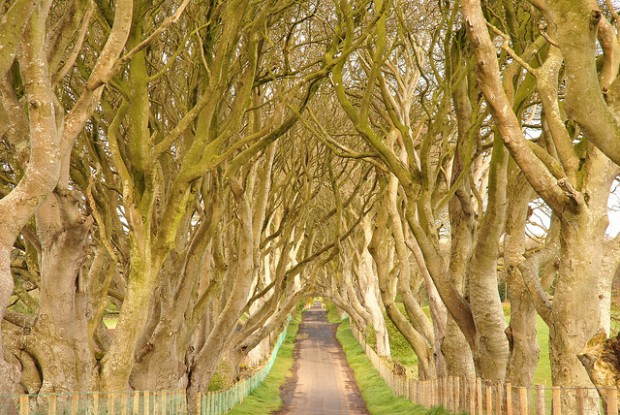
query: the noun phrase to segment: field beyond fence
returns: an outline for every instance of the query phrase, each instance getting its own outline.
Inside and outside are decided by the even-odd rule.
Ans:
[[[601,391],[602,400],[596,388],[574,388],[546,387],[539,385],[528,387],[514,387],[509,383],[487,382],[479,378],[462,378],[453,376],[425,381],[418,380],[405,373],[386,358],[379,357],[373,349],[367,345],[358,331],[351,325],[351,332],[363,348],[368,358],[395,395],[403,397],[428,409],[440,406],[452,413],[467,413],[475,415],[571,415],[618,414],[618,392],[616,388],[611,388]]]
[[[275,361],[278,352],[287,334],[288,324],[286,325],[264,366],[250,377],[225,390],[208,392],[189,399],[186,390],[162,391],[137,391],[105,393],[101,392],[65,393],[42,395],[4,395],[0,394],[0,415],[113,415],[167,415],[186,414],[190,412],[202,415],[221,415],[226,413],[247,396],[266,379]]]

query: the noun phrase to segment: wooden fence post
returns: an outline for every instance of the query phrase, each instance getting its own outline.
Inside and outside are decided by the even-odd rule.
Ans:
[[[485,384],[485,389],[486,409],[486,413],[487,415],[491,415],[492,413],[492,406],[493,402],[492,395],[492,387],[488,384],[489,383]]]
[[[454,384],[454,389],[453,387],[454,393],[454,400],[455,404],[454,409],[455,412],[461,412],[461,406],[460,397],[461,399],[460,392],[460,379],[459,377],[455,377],[453,378]]]
[[[143,394],[143,401],[144,405],[143,406],[144,410],[144,414],[146,415],[150,414],[150,392],[148,391],[144,391]]]
[[[72,395],[71,400],[71,414],[73,415],[77,415],[79,410],[79,394],[74,392]]]
[[[19,401],[20,403],[19,414],[22,415],[29,415],[29,396],[26,394],[22,394],[24,395],[20,395]]]
[[[506,383],[505,387],[506,393],[506,415],[512,415],[512,387],[511,383]]]
[[[140,404],[139,406],[140,400],[140,392],[138,391],[134,391],[133,398],[133,403],[132,414],[139,414],[140,412],[139,407],[140,409]]]
[[[481,415],[483,414],[483,410],[482,403],[483,405],[482,398],[482,380],[479,378],[477,378],[476,385],[476,394],[477,406],[478,414]]]
[[[93,395],[93,415],[99,415],[99,394],[98,392],[94,392]]]
[[[537,415],[545,415],[545,391],[542,385],[537,385],[535,386],[536,390],[536,411]]]
[[[468,391],[467,396],[469,408],[469,411],[470,415],[475,415],[476,401],[476,391],[475,384],[476,386],[475,378],[473,377],[469,377],[468,382]]]
[[[576,391],[576,398],[577,414],[579,415],[583,415],[584,413],[584,389],[582,388],[577,388]]]
[[[495,386],[496,406],[496,412],[494,412],[498,415],[502,415],[503,411],[503,391],[502,384],[498,382]]]
[[[554,386],[552,392],[552,415],[561,415],[561,390],[558,386]]]
[[[606,392],[606,404],[607,412],[605,412],[609,415],[614,414],[614,415],[618,413],[617,390],[614,386],[612,389],[608,389]]]
[[[201,414],[201,400],[200,393],[197,393],[196,396],[195,406],[196,414],[199,415]]]
[[[114,406],[115,396],[113,393],[109,393],[107,394],[108,412],[109,414],[113,414],[115,413]]]
[[[519,404],[520,414],[523,415],[528,415],[528,402],[527,389],[524,387],[518,387],[519,397]]]
[[[56,412],[57,404],[57,396],[53,394],[48,396],[48,414],[51,415],[56,415],[57,411]]]
[[[127,415],[128,403],[128,398],[127,393],[123,392],[121,396],[121,414],[123,415]]]

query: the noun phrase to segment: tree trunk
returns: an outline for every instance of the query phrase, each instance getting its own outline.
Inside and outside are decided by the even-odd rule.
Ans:
[[[450,214],[451,232],[449,260],[449,274],[456,289],[462,296],[466,296],[466,268],[471,256],[473,244],[474,212],[466,210],[462,207],[458,197],[451,199],[449,206]],[[464,377],[473,376],[475,372],[472,350],[463,333],[452,316],[448,315],[446,326],[446,335],[441,347],[444,356],[446,360],[447,370],[450,375]]]
[[[473,256],[468,268],[469,276],[469,296],[476,327],[474,358],[478,375],[484,379],[503,382],[505,378],[506,368],[509,353],[508,340],[505,334],[506,323],[498,290],[497,265],[500,238],[503,232],[505,220],[508,155],[500,139],[496,137],[494,142],[489,181],[489,189],[488,204],[477,235],[476,245]]]
[[[566,209],[560,216],[560,262],[558,272],[558,278],[549,317],[550,355],[552,367],[552,376],[554,385],[569,387],[592,387],[592,383],[578,356],[589,340],[600,331],[604,331],[607,323],[602,321],[601,304],[607,304],[606,296],[610,294],[607,290],[611,285],[612,273],[601,273],[604,235],[608,224],[607,211],[608,192],[618,169],[608,159],[595,149],[590,149],[591,153],[587,163],[590,176],[588,183],[588,191],[574,196],[578,203],[574,209]],[[571,410],[574,406],[574,402],[567,398],[562,401],[563,409]],[[599,397],[587,396],[592,400]]]
[[[160,267],[159,262],[153,255],[151,244],[150,220],[143,226],[136,224],[133,220],[134,225],[130,234],[130,243],[131,261],[127,285],[126,295],[121,308],[112,344],[101,362],[101,389],[108,391],[123,391],[127,389],[130,375],[134,362],[134,354],[136,350],[137,344],[146,324],[151,304],[151,298],[155,289]]]
[[[13,245],[19,233],[40,206],[51,193],[57,184],[60,173],[59,151],[61,138],[57,130],[54,103],[46,52],[46,23],[52,2],[48,0],[37,4],[24,34],[19,65],[27,99],[29,125],[30,155],[26,171],[16,187],[0,200],[0,323],[3,319],[9,305],[14,286],[10,263],[10,258]],[[19,373],[14,366],[5,361],[2,334],[0,330],[0,375],[0,390],[11,392],[19,381]],[[12,52],[8,51],[7,57],[12,56]]]
[[[504,244],[504,261],[506,265],[506,277],[508,289],[508,297],[511,307],[510,322],[506,332],[509,340],[510,352],[507,370],[506,381],[516,386],[530,386],[538,363],[539,349],[537,338],[536,323],[537,313],[534,303],[518,268],[525,252],[525,228],[529,212],[528,204],[532,196],[531,188],[524,178],[516,171],[512,171],[508,190],[510,197],[509,210],[507,214]]]
[[[373,268],[372,257],[368,249],[372,236],[371,225],[369,219],[362,220],[362,226],[364,233],[364,240],[360,257],[359,265],[358,282],[360,288],[363,292],[364,303],[369,313],[375,333],[376,341],[376,351],[379,356],[391,356],[389,338],[381,303],[378,278]]]
[[[375,222],[376,224],[372,239],[369,245],[369,251],[373,257],[376,265],[382,299],[388,316],[410,345],[418,357],[418,374],[420,379],[431,379],[436,377],[434,358],[432,351],[433,343],[428,341],[423,335],[416,330],[400,311],[395,302],[396,288],[390,272],[391,255],[388,240],[390,233],[388,225],[390,215],[387,209],[380,209]],[[383,203],[390,204],[389,196],[386,191],[382,196]],[[399,261],[409,260],[401,257]],[[394,183],[394,177],[391,182]]]
[[[191,397],[197,393],[206,391],[211,378],[220,359],[237,326],[240,317],[246,305],[254,277],[252,214],[249,203],[240,183],[231,183],[232,191],[238,203],[238,217],[237,260],[237,265],[228,271],[235,273],[230,293],[226,297],[226,304],[216,320],[215,324],[198,354],[190,370],[188,388]]]
[[[88,391],[92,389],[95,361],[88,328],[89,313],[87,295],[87,279],[82,269],[87,253],[89,227],[92,222],[91,218],[82,216],[78,207],[79,199],[70,192],[58,192],[49,197],[37,213],[37,229],[41,243],[41,267],[40,304],[38,316],[32,332],[32,338],[29,349],[38,362],[43,378],[40,394],[59,392]]]

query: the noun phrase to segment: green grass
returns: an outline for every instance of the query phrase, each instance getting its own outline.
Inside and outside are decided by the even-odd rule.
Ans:
[[[342,320],[340,312],[337,307],[333,302],[329,301],[328,301],[325,306],[327,313],[327,320],[331,323],[340,323]]]
[[[390,345],[391,358],[407,367],[413,368],[417,368],[418,361],[417,356],[407,341],[401,333],[387,316],[385,316],[386,326],[388,333]]]
[[[115,329],[118,321],[118,316],[107,316],[103,318],[104,323],[108,329]]]
[[[551,378],[551,372],[549,356],[549,329],[540,316],[536,316],[536,326],[540,351],[539,361],[533,379],[533,384],[539,384],[549,387],[552,385]],[[417,368],[417,357],[403,336],[386,316],[386,325],[388,330],[392,355],[393,359],[410,368]],[[504,302],[504,313],[508,323],[510,314],[510,305]],[[427,314],[430,312],[427,305],[424,309]],[[404,314],[403,304],[399,304],[403,313]]]
[[[552,386],[550,361],[549,356],[549,329],[540,316],[537,315],[536,320],[536,326],[540,352],[538,364],[534,374],[533,383],[547,386],[548,387]]]
[[[536,385],[542,385],[548,387],[552,387],[550,362],[549,355],[549,328],[538,314],[536,317],[536,324],[537,336],[540,350],[539,359],[534,375],[532,384]],[[510,305],[508,302],[503,304],[504,313],[507,323],[509,323],[510,311]]]
[[[279,351],[275,362],[266,380],[258,387],[241,403],[235,406],[228,414],[231,415],[267,415],[281,408],[282,402],[280,395],[280,388],[286,381],[290,375],[294,360],[293,355],[295,341],[302,315],[298,314],[299,315],[290,322],[287,335]]]
[[[351,333],[348,320],[344,320],[340,325],[337,332],[337,338],[342,345],[349,364],[353,370],[356,382],[369,411],[373,415],[386,415],[447,414],[447,412],[440,408],[435,408],[428,410],[401,397],[396,397],[383,380],[367,358],[363,350]]]

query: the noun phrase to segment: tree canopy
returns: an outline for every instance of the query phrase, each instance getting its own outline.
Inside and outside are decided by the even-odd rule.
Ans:
[[[379,355],[391,354],[386,319],[393,323],[417,355],[419,378],[477,374],[485,379],[529,386],[538,360],[535,320],[537,314],[549,325],[553,385],[590,387],[593,381],[578,358],[587,342],[599,332],[609,335],[619,239],[606,234],[610,198],[620,166],[619,37],[615,2],[537,0],[437,2],[401,0],[268,1],[6,0],[0,6],[0,274],[0,389],[38,394],[65,391],[186,388],[190,393],[205,391],[217,371],[236,378],[245,359],[267,353],[270,334],[282,327],[294,305],[314,295],[328,298],[346,312],[361,331],[374,334]],[[114,331],[104,324],[111,312],[118,316]],[[506,321],[502,301],[510,301],[510,317]]]

